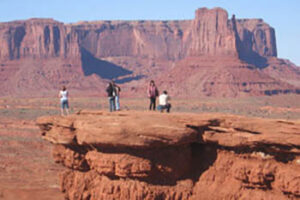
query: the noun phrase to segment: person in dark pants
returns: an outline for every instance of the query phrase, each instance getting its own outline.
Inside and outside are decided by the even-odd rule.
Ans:
[[[150,100],[150,103],[149,110],[155,110],[156,106],[156,99],[158,95],[159,92],[158,91],[157,87],[156,87],[154,82],[152,79],[149,84],[147,92],[148,92],[148,96]]]
[[[115,88],[113,84],[113,82],[110,82],[107,87],[106,90],[108,96],[109,104],[109,108],[110,112],[114,111],[116,110],[115,103],[115,97],[116,93]]]

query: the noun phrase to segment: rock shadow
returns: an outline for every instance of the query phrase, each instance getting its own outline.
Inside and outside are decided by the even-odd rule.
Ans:
[[[274,89],[276,90],[265,90],[264,93],[265,95],[269,96],[281,94],[288,94],[293,93],[300,94],[300,90],[297,89],[295,90],[288,89],[284,90],[278,89]]]
[[[191,168],[192,166],[191,173],[186,178],[192,179],[194,183],[195,182],[199,181],[199,180],[201,176],[209,167],[213,165],[217,158],[217,145],[215,144],[207,144],[193,143],[191,144],[192,152],[192,161]]]
[[[89,76],[90,75],[95,74],[100,77],[106,79],[116,79],[121,76],[129,75],[133,73],[132,71],[122,68],[122,67],[106,61],[98,59],[87,50],[85,48],[81,48],[81,54],[82,68],[85,76]]]
[[[242,132],[244,132],[257,135],[258,134],[262,134],[260,132],[248,130],[243,128],[234,128],[234,130]]]
[[[262,69],[268,66],[268,64],[267,59],[261,56],[257,53],[251,50],[245,48],[243,44],[242,43],[239,49],[238,47],[239,54],[239,58],[243,61],[250,64],[254,65],[258,68]]]
[[[145,77],[144,75],[136,75],[138,76],[128,77],[117,79],[115,81],[116,83],[121,84],[129,82],[136,80],[139,80]]]
[[[13,41],[10,41],[9,43],[10,49],[9,47],[9,52],[10,58],[11,60],[15,58],[20,58],[21,44],[23,40],[26,33],[25,28],[23,27],[17,27],[13,35]],[[13,46],[12,42],[13,44],[14,42],[14,48]]]
[[[268,66],[268,63],[266,58],[258,54],[257,52],[253,51],[252,46],[251,46],[253,38],[254,38],[253,33],[245,29],[244,31],[243,29],[244,40],[241,40],[241,38],[239,34],[237,29],[235,16],[233,14],[232,20],[233,28],[236,40],[236,47],[238,51],[238,53],[239,59],[240,59],[245,62],[253,65],[260,69],[264,68]]]

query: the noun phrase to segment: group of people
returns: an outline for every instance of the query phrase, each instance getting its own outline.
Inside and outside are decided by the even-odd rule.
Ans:
[[[171,108],[171,104],[169,102],[170,98],[168,95],[167,91],[163,91],[159,96],[159,92],[153,80],[151,80],[147,89],[148,97],[150,100],[149,110],[158,110],[162,112],[165,110],[169,113]],[[121,90],[120,86],[118,86],[114,81],[110,81],[107,86],[106,90],[109,102],[109,108],[110,112],[116,111],[120,110],[120,102],[119,98]],[[59,95],[61,106],[61,115],[64,115],[64,109],[65,111],[68,116],[69,112],[68,91],[64,85],[59,93]],[[156,101],[156,100],[158,96],[159,104],[156,109]]]
[[[159,92],[156,86],[154,81],[152,79],[149,84],[147,92],[148,92],[148,96],[150,100],[149,110],[155,110],[156,108],[156,100],[157,96],[159,99],[159,104],[156,109],[162,112],[165,110],[170,113],[171,105],[169,102],[170,98],[168,95],[167,91],[163,91],[163,93],[159,95]]]
[[[159,110],[162,112],[165,110],[170,113],[171,105],[169,102],[170,98],[168,95],[167,91],[162,91],[164,92],[160,95],[159,96],[159,92],[153,80],[151,80],[148,87],[147,91],[150,102],[149,110],[156,110],[156,99],[158,96],[159,100],[159,105],[157,106],[157,110]],[[106,89],[107,94],[109,102],[109,108],[110,112],[120,110],[120,108],[119,95],[121,90],[119,86],[113,81],[110,81]]]

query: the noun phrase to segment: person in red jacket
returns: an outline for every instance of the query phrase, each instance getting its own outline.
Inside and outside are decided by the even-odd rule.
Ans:
[[[147,92],[148,92],[148,96],[150,100],[150,103],[149,110],[155,110],[156,108],[156,98],[159,94],[159,93],[154,81],[152,79],[149,84]]]

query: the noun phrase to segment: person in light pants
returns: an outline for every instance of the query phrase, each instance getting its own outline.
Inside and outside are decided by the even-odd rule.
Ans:
[[[68,92],[65,86],[63,86],[61,92],[60,90],[59,95],[61,106],[61,116],[64,116],[64,110],[66,110],[66,114],[69,115],[69,107],[68,96]]]
[[[119,99],[121,88],[114,82],[113,81],[115,96],[115,108],[118,112],[120,109],[120,103]]]

